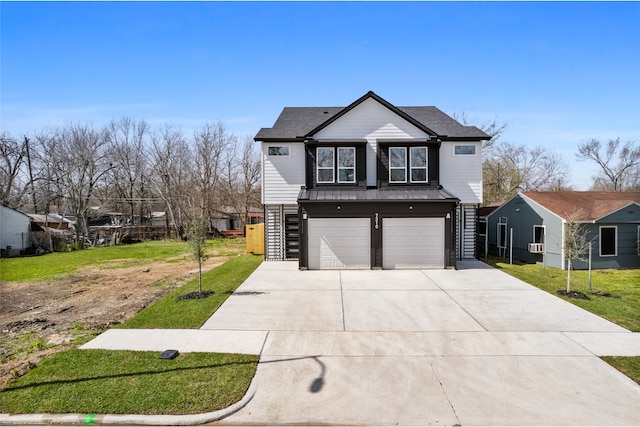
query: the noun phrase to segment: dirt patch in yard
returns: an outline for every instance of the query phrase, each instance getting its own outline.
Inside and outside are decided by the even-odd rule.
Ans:
[[[182,285],[197,275],[197,266],[193,260],[172,262],[157,262],[139,266],[123,268],[88,267],[80,269],[76,274],[62,279],[38,282],[0,282],[0,390],[9,379],[22,375],[34,366],[44,357],[59,351],[75,346],[102,331],[125,321],[168,292]],[[226,261],[227,257],[210,257],[203,266],[203,270],[208,270]]]

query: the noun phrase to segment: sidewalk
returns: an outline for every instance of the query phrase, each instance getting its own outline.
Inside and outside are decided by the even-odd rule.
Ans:
[[[183,424],[209,422],[221,419],[217,424],[455,425],[640,425],[640,386],[598,358],[605,355],[640,356],[640,336],[478,262],[463,262],[461,270],[359,271],[298,271],[296,262],[268,262],[262,264],[199,330],[109,330],[81,348],[235,352],[261,355],[256,377],[246,398],[230,410],[196,420],[195,416],[162,420],[152,417],[96,418],[96,423],[123,424]],[[32,422],[0,416],[0,424]]]

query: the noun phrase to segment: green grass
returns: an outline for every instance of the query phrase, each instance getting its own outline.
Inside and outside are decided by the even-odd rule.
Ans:
[[[167,241],[151,241],[128,245],[100,247],[69,252],[56,252],[41,256],[10,258],[0,259],[0,281],[29,281],[46,280],[58,278],[73,274],[81,267],[93,265],[104,266],[105,268],[124,267],[156,261],[183,255],[185,259],[189,257],[188,247],[185,242]]]
[[[601,358],[629,377],[639,384],[640,384],[640,357],[629,357],[611,356],[606,356]]]
[[[588,287],[588,271],[572,271],[571,289],[586,294],[591,300],[562,297],[564,299],[586,310],[598,315],[634,332],[640,332],[640,270],[593,270],[592,275],[592,293]],[[516,263],[510,265],[501,258],[490,258],[484,261],[497,268],[532,285],[559,297],[557,290],[566,290],[567,271],[547,267],[543,270],[541,265]]]
[[[224,408],[240,400],[247,390],[254,375],[259,356],[250,355],[199,353],[183,354],[173,360],[160,360],[157,352],[85,350],[76,349],[57,354],[45,360],[35,369],[13,382],[0,393],[0,413],[63,413],[114,414],[140,413],[149,414],[184,414],[208,412]]]
[[[37,413],[188,414],[215,411],[229,406],[243,397],[255,373],[259,355],[201,353],[182,354],[174,360],[159,360],[157,352],[86,350],[75,349],[59,353],[45,360],[25,375],[10,382],[0,393],[0,413]],[[122,325],[127,328],[196,328],[203,324],[222,303],[262,262],[262,256],[244,255],[231,258],[224,264],[203,274],[203,290],[214,290],[215,294],[207,298],[192,300],[177,300],[178,296],[199,290],[197,277],[180,288],[166,295]],[[208,249],[217,255],[236,255],[243,247],[243,241],[212,241]],[[31,342],[39,337],[24,336]],[[75,325],[79,331],[83,331],[83,325]],[[170,252],[163,256],[176,255]]]
[[[178,297],[198,290],[198,281],[197,277],[181,287],[169,293],[129,320],[118,326],[122,328],[129,328],[140,329],[145,328],[182,329],[199,328],[217,309],[226,299],[262,262],[262,256],[252,255],[244,255],[229,259],[226,263],[203,274],[203,291],[214,291],[215,294],[206,298],[178,300]]]

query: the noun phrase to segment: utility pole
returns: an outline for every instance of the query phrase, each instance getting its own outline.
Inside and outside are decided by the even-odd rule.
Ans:
[[[37,203],[35,190],[33,177],[32,166],[29,144],[30,140],[24,135],[24,144],[26,148],[27,159],[29,172],[30,182],[32,194],[32,197],[34,213],[38,214],[37,207]]]

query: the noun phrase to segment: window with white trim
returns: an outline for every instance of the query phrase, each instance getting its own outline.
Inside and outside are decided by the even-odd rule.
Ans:
[[[406,147],[389,147],[389,183],[407,183],[406,158]]]
[[[355,147],[337,147],[338,171],[338,183],[354,183],[356,180],[356,158]]]
[[[600,226],[599,231],[599,238],[600,256],[617,256],[617,226]]]
[[[427,147],[410,147],[410,176],[411,182],[420,183],[424,183],[428,181],[427,168]]]
[[[316,151],[317,167],[317,183],[335,183],[334,170],[335,166],[334,159],[334,151],[333,147],[317,147]]]
[[[427,147],[393,147],[389,147],[389,183],[428,183],[428,156]]]
[[[533,243],[545,244],[545,236],[546,232],[545,227],[544,225],[534,225],[533,232]]]

